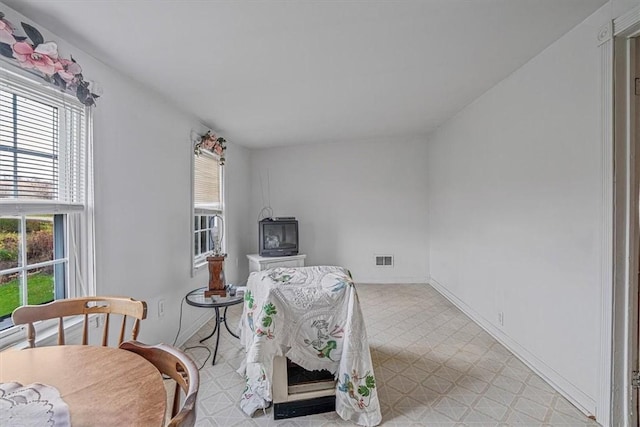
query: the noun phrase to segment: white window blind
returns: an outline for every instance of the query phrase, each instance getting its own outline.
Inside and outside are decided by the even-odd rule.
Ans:
[[[0,347],[20,339],[12,327],[10,313],[15,307],[26,304],[40,304],[56,299],[95,294],[94,222],[93,209],[91,123],[91,111],[71,96],[38,81],[33,81],[0,66],[0,218],[2,222],[3,238],[0,242],[3,258],[0,263],[0,287],[19,290],[16,297],[12,294],[0,295]]]
[[[85,202],[86,163],[85,159],[86,121],[85,107],[70,97],[4,71],[0,76],[0,200],[4,205],[11,204],[19,211],[28,211],[30,207],[56,204],[58,211],[68,211],[82,209]]]
[[[221,173],[221,169],[218,160],[215,156],[203,152],[199,155],[194,156],[194,203],[195,213],[220,212],[222,208]]]
[[[222,251],[224,247],[224,241],[220,241],[219,237],[224,235],[222,230],[224,214],[223,209],[223,175],[218,156],[203,149],[199,155],[194,155],[193,172],[193,227],[192,242],[193,268],[192,273],[199,268],[207,265],[206,258],[216,249]]]

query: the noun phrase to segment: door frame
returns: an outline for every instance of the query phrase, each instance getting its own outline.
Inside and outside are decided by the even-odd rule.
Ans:
[[[601,55],[602,154],[603,200],[603,244],[601,312],[601,360],[599,376],[598,419],[603,425],[636,426],[639,420],[637,412],[637,394],[631,386],[631,372],[636,369],[638,357],[638,275],[640,251],[640,229],[638,225],[639,208],[640,148],[635,137],[635,128],[638,124],[635,96],[631,96],[636,65],[636,37],[640,36],[640,6],[601,28],[598,37]]]

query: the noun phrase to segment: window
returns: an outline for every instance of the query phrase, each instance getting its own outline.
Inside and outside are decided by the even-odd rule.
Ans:
[[[206,257],[216,249],[223,251],[223,202],[222,179],[222,168],[219,163],[218,156],[206,150],[202,150],[200,154],[194,155],[193,174],[194,225],[193,230],[194,268],[206,264]]]
[[[0,330],[13,326],[10,317],[14,309],[24,304],[40,304],[66,297],[93,293],[93,281],[89,231],[92,223],[89,212],[90,191],[88,146],[90,118],[87,109],[76,100],[51,88],[43,86],[4,70],[0,76]]]

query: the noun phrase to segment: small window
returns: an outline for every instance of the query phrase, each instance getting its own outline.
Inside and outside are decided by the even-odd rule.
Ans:
[[[223,252],[224,222],[222,180],[222,167],[219,163],[219,157],[205,149],[194,155],[193,179],[194,221],[193,234],[194,268],[206,263],[206,257],[210,255],[216,250]]]

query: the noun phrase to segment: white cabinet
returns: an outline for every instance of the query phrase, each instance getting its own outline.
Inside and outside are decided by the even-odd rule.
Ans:
[[[247,255],[249,262],[249,272],[260,271],[272,268],[281,267],[304,267],[306,255],[305,254],[301,254],[289,256],[275,257],[263,257],[256,254]]]

